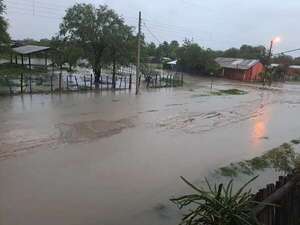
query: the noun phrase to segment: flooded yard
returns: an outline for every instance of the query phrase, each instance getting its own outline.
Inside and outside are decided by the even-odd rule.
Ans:
[[[169,198],[187,191],[179,176],[183,176],[198,184],[206,177],[217,182],[219,177],[212,175],[214,171],[231,163],[249,159],[261,155],[268,150],[300,137],[300,125],[298,121],[300,109],[300,85],[295,83],[275,84],[270,88],[264,88],[260,85],[234,82],[226,80],[216,80],[210,91],[210,79],[187,77],[185,87],[148,90],[143,90],[141,95],[136,96],[128,91],[118,92],[97,92],[43,95],[0,97],[0,225],[31,225],[35,224],[52,225],[173,225],[179,223],[180,215],[177,209],[170,203]],[[276,179],[278,174],[266,171],[267,175],[261,176],[254,185],[256,189]],[[229,93],[223,90],[240,90],[240,92]]]

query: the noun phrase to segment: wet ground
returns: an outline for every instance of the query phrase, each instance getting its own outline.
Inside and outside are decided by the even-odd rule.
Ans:
[[[31,225],[35,224],[52,225],[113,225],[117,224],[130,225],[173,225],[178,223],[180,214],[169,202],[170,197],[185,192],[186,188],[178,177],[184,176],[193,182],[198,182],[220,167],[230,163],[251,158],[300,136],[299,114],[300,110],[300,84],[275,84],[273,88],[264,89],[259,85],[219,80],[214,82],[213,91],[236,88],[248,93],[240,95],[215,95],[210,93],[210,80],[188,77],[183,88],[148,90],[137,96],[129,92],[106,92],[76,93],[57,95],[29,95],[0,98],[0,225]],[[270,172],[255,183],[256,188],[276,179],[276,174]]]

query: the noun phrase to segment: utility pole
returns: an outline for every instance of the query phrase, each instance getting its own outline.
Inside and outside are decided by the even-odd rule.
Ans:
[[[274,40],[271,40],[270,45],[270,47],[268,57],[268,64],[270,64],[272,55],[273,41]]]
[[[141,40],[141,19],[142,21],[141,16],[141,11],[139,12],[139,16],[138,33],[138,42],[137,59],[136,76],[136,96],[139,93],[140,79],[139,80],[140,76],[140,54],[141,48],[140,50]]]

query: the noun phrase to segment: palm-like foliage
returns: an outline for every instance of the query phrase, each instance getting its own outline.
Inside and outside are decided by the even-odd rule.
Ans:
[[[188,213],[182,218],[182,223],[180,224],[187,225],[251,225],[257,224],[256,216],[252,213],[253,209],[258,203],[253,200],[253,195],[251,194],[251,190],[245,190],[250,183],[258,177],[255,177],[245,184],[237,192],[233,191],[233,179],[226,185],[222,184],[211,186],[209,182],[206,180],[208,191],[204,190],[195,186],[185,179],[186,178],[181,177],[183,181],[193,189],[196,193],[172,199],[170,200],[174,203],[181,209],[189,206],[190,208]]]

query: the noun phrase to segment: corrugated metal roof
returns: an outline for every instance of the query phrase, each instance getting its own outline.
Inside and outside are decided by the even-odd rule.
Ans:
[[[290,65],[289,68],[294,69],[300,69],[300,65]]]
[[[49,47],[43,46],[30,45],[26,45],[24,46],[13,48],[13,52],[14,51],[20,54],[25,55],[39,52],[44,51],[50,49]]]
[[[176,65],[177,64],[177,60],[173,60],[175,61],[171,61],[166,64],[170,65]]]
[[[233,58],[229,58],[219,57],[214,60],[222,67],[225,68],[229,68],[245,70],[249,69],[258,63],[259,63],[259,60],[253,59],[249,59]]]

